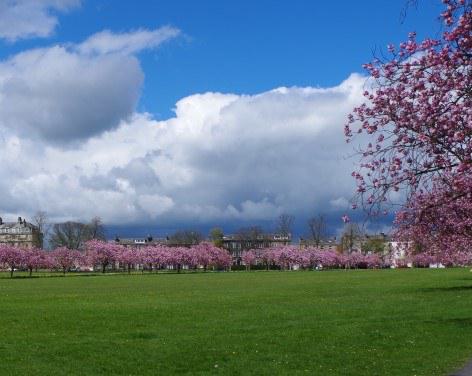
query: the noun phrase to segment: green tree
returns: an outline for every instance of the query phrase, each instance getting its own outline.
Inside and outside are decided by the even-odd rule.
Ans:
[[[210,232],[210,238],[214,245],[218,247],[222,247],[223,243],[223,238],[224,234],[222,229],[218,227],[214,227]]]
[[[377,237],[373,237],[371,238],[370,238],[363,244],[362,249],[363,251],[368,252],[379,253],[383,253],[385,249],[385,240]]]

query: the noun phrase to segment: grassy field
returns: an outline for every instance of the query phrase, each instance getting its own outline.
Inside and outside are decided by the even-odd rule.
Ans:
[[[121,375],[218,374],[247,375],[302,374],[339,375],[446,375],[472,356],[472,273],[465,269],[444,270],[412,270],[297,272],[256,272],[149,275],[80,276],[39,278],[0,278],[0,374],[5,375],[93,375],[108,374]]]

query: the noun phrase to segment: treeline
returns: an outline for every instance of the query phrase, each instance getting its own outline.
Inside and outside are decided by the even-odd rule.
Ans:
[[[325,250],[314,247],[303,249],[291,246],[277,247],[260,250],[250,250],[242,253],[241,260],[248,270],[253,266],[262,265],[268,269],[277,268],[284,270],[303,269],[307,270],[320,269],[370,269],[395,267],[402,268],[413,266],[414,267],[427,267],[440,264],[446,267],[463,266],[468,266],[472,264],[472,256],[467,253],[458,253],[445,256],[432,255],[425,252],[414,254],[408,254],[400,258],[392,253],[387,253],[383,254],[374,252],[364,253],[357,251],[350,253],[341,253],[331,250]]]
[[[65,274],[70,271],[93,271],[98,270],[104,273],[108,270],[120,271],[129,273],[133,270],[152,271],[166,270],[171,269],[179,272],[183,269],[192,270],[230,270],[233,263],[233,259],[229,252],[216,246],[209,242],[204,242],[188,247],[171,247],[163,245],[150,246],[139,248],[128,248],[112,242],[106,242],[98,240],[90,240],[85,243],[83,251],[59,247],[52,251],[45,251],[37,248],[25,249],[7,245],[0,245],[0,264],[5,269],[9,270],[12,278],[15,270],[28,270],[30,275],[36,270],[46,269],[60,271]],[[268,269],[296,270],[342,269],[359,268],[367,269],[395,267],[405,267],[411,264],[417,267],[427,267],[431,264],[442,264],[446,266],[459,266],[470,265],[472,259],[466,255],[461,258],[456,257],[445,259],[422,253],[399,260],[394,259],[391,254],[382,256],[377,253],[364,254],[360,252],[353,252],[349,254],[339,253],[335,251],[315,248],[301,249],[291,246],[244,251],[241,258],[247,270],[256,265],[263,266]]]
[[[195,269],[200,268],[204,270],[210,268],[224,270],[230,268],[232,261],[231,255],[226,251],[205,241],[190,247],[170,247],[161,245],[138,248],[128,248],[121,245],[94,239],[84,243],[83,251],[60,246],[52,251],[45,251],[38,248],[25,249],[8,245],[0,245],[0,265],[9,270],[12,277],[14,272],[19,269],[28,270],[30,275],[36,270],[42,269],[59,270],[65,273],[72,270],[77,271],[81,270],[88,271],[99,270],[104,273],[109,269],[131,272],[132,269],[151,270],[171,269],[179,271],[183,269]]]

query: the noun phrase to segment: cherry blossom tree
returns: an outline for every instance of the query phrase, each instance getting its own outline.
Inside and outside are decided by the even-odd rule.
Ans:
[[[67,247],[59,247],[52,251],[51,256],[55,266],[61,269],[64,275],[72,268],[77,266],[83,261],[83,256],[80,251],[68,249]]]
[[[250,270],[251,266],[256,264],[257,257],[253,250],[243,251],[241,258],[244,263],[246,267],[246,270]]]
[[[417,41],[415,33],[410,33],[409,38],[397,48],[392,45],[388,46],[390,56],[386,59],[377,59],[365,66],[370,76],[364,96],[366,101],[352,112],[345,127],[345,135],[348,142],[352,142],[356,134],[367,134],[367,141],[360,149],[360,169],[352,174],[357,182],[358,199],[354,207],[360,203],[372,216],[386,213],[386,204],[393,201],[404,202],[396,216],[397,235],[408,242],[415,233],[414,241],[433,252],[448,255],[472,250],[472,227],[469,218],[472,218],[472,96],[472,0],[443,0],[445,8],[441,16],[444,23],[444,31],[440,38]],[[362,144],[366,138],[360,138]]]
[[[103,273],[105,273],[107,266],[111,265],[116,261],[118,261],[118,256],[123,250],[123,246],[99,240],[94,239],[89,241],[85,243],[86,255],[89,262],[93,265],[100,265]]]
[[[6,266],[10,271],[10,277],[13,277],[14,270],[20,267],[24,264],[24,252],[20,249],[16,247],[8,245],[0,245],[0,263]]]
[[[213,245],[206,242],[203,242],[193,247],[195,251],[197,260],[197,264],[202,266],[204,270],[205,271],[206,271],[211,262],[211,254],[210,250],[211,250]]]
[[[38,269],[40,268],[49,266],[47,262],[47,258],[45,252],[38,248],[33,248],[29,249],[23,249],[24,262],[24,266],[28,269],[30,278],[34,269]]]
[[[132,266],[138,263],[139,257],[138,250],[134,248],[126,248],[124,246],[120,253],[119,251],[116,260],[121,263],[125,265],[127,271],[130,275]]]
[[[232,258],[228,251],[224,249],[216,247],[211,243],[206,242],[206,248],[205,252],[208,252],[210,262],[208,266],[212,266],[214,268],[227,269],[231,266],[232,262]]]
[[[429,267],[429,265],[435,263],[435,262],[434,258],[430,255],[425,253],[415,254],[412,261],[414,266],[417,267],[423,267],[421,268]]]

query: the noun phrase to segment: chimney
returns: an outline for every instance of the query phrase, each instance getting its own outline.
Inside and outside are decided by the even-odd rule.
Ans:
[[[18,221],[21,225],[22,221],[22,218],[20,217],[18,217]]]

